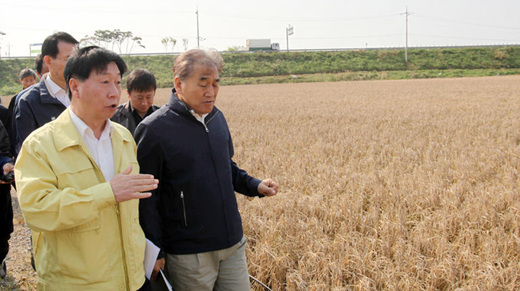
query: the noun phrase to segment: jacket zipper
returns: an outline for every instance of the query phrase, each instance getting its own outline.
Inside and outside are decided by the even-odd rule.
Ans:
[[[201,122],[203,125],[207,133],[209,133],[209,128],[208,130],[207,124],[209,124],[212,120],[219,112],[218,110],[207,122],[207,123],[203,121],[204,122]]]
[[[181,191],[180,196],[182,204],[183,212],[184,221],[184,225],[185,227],[189,226],[187,224],[187,218],[185,204],[183,191]]]
[[[205,126],[207,125],[205,124],[209,124],[212,120],[214,118],[218,115],[220,111],[216,111],[216,112],[207,122],[207,123],[204,123],[204,125],[206,128],[206,131],[209,132],[209,129]]]
[[[210,150],[213,162],[213,166],[215,171],[218,172],[216,168],[215,167],[216,164],[215,159],[215,155],[214,155],[212,150]],[[205,125],[210,123],[210,122],[221,112],[217,110],[213,116],[209,119]],[[227,222],[225,226],[226,227],[226,231],[228,239],[228,244],[229,242],[229,227]],[[228,220],[228,214],[225,209],[224,209],[223,213],[226,221]],[[222,190],[221,186],[220,181],[221,180],[217,179],[218,182],[221,195],[222,195]],[[208,141],[211,148],[211,142],[208,134]],[[207,131],[208,133],[210,132],[208,131]]]

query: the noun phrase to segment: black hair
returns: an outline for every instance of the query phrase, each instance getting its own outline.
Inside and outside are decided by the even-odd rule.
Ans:
[[[153,74],[149,71],[145,69],[135,69],[128,74],[126,81],[126,87],[129,94],[133,91],[143,92],[148,91],[153,89],[155,91],[157,87],[156,80]]]
[[[69,94],[72,98],[69,86],[69,82],[72,77],[81,81],[85,81],[90,75],[93,70],[97,72],[102,72],[106,70],[109,63],[114,62],[117,66],[121,76],[127,71],[127,67],[123,59],[116,53],[97,46],[90,46],[75,50],[74,50],[67,62],[64,71],[64,76]]]
[[[19,77],[19,80],[21,80],[27,77],[32,76],[33,76],[36,81],[37,77],[37,76],[33,69],[26,68],[21,70],[18,77]]]
[[[35,59],[35,66],[36,72],[40,75],[42,74],[43,64],[43,56],[42,54],[38,54]]]
[[[58,45],[59,41],[60,41],[72,44],[78,44],[79,42],[73,37],[69,34],[65,32],[56,32],[45,39],[42,45],[42,54],[43,56],[47,56],[47,55],[55,59],[59,52],[58,47]]]

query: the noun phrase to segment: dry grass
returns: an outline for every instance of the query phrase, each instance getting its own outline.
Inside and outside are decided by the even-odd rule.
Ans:
[[[520,201],[519,196],[520,142],[520,77],[463,79],[353,82],[227,87],[222,89],[219,106],[227,116],[236,146],[235,161],[257,177],[272,177],[281,183],[281,193],[277,198],[248,200],[240,196],[239,201],[246,233],[250,242],[248,255],[251,274],[278,290],[342,290],[350,287],[363,290],[442,289],[496,290],[520,288]]]
[[[281,184],[278,197],[250,200],[238,195],[245,231],[249,241],[248,258],[250,273],[276,290],[508,290],[520,289],[520,199],[519,195],[520,149],[520,76],[480,78],[288,84],[222,87],[217,105],[227,116],[235,144],[235,161],[254,176],[273,178]],[[170,91],[162,88],[157,95],[157,104],[164,104]],[[16,285],[21,280],[13,277]]]

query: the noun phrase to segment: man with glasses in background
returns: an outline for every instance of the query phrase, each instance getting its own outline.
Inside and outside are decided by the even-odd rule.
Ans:
[[[48,75],[43,75],[40,83],[21,93],[15,105],[13,117],[13,132],[15,143],[15,151],[18,153],[23,142],[30,133],[48,122],[57,118],[70,104],[70,100],[67,94],[66,84],[63,73],[67,61],[73,50],[77,48],[78,44],[77,40],[69,34],[65,32],[57,32],[47,37],[42,44],[42,50],[43,60],[49,71]]]

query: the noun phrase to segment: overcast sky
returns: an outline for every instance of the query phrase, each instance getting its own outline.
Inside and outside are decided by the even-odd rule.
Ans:
[[[136,36],[142,37],[145,48],[135,47],[131,53],[155,53],[167,51],[161,42],[164,37],[177,38],[176,52],[184,50],[181,39],[189,39],[188,48],[197,48],[197,8],[199,12],[200,48],[214,48],[221,51],[236,46],[245,46],[247,39],[267,39],[280,44],[280,49],[287,50],[286,29],[291,24],[294,28],[294,34],[289,37],[289,49],[316,49],[401,47],[405,45],[406,18],[405,13],[407,6],[409,13],[409,46],[485,45],[492,44],[520,44],[520,0],[343,0],[300,1],[272,0],[253,1],[237,0],[202,0],[198,1],[156,0],[90,0],[84,1],[32,0],[16,1],[0,0],[0,29],[5,35],[0,36],[1,56],[29,56],[29,44],[44,42],[45,37],[57,31],[66,31],[79,40],[88,35],[93,35],[96,30],[113,30],[130,31]]]

